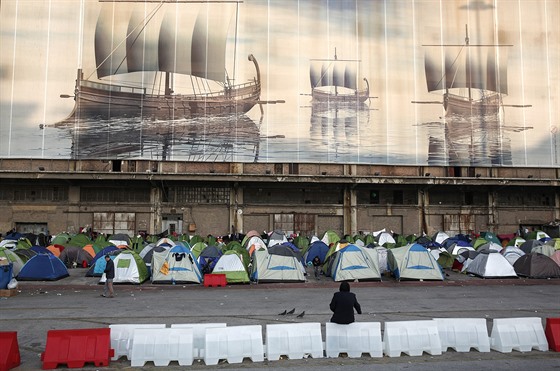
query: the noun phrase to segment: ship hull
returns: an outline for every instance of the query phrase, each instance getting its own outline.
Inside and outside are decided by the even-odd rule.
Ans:
[[[316,103],[364,103],[369,97],[369,91],[365,90],[358,92],[354,94],[335,94],[315,89],[313,89],[312,94],[312,101]]]
[[[444,97],[444,106],[447,116],[453,115],[464,116],[482,116],[497,115],[499,114],[502,103],[500,94],[493,94],[478,100],[469,100],[468,98],[452,94],[446,94]]]
[[[88,82],[90,81],[79,81],[76,87],[75,104],[74,110],[66,120],[85,119],[95,117],[106,119],[121,117],[149,117],[155,119],[177,119],[208,115],[244,114],[256,105],[260,96],[260,85],[256,83],[219,93],[204,95],[154,95],[138,92],[128,88],[105,84]]]

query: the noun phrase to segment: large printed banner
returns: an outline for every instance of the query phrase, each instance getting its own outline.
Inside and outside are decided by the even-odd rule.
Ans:
[[[337,163],[405,165],[558,167],[560,163],[560,25],[560,0],[246,0],[240,1],[142,0],[3,0],[0,10],[0,158],[137,159],[189,161]]]

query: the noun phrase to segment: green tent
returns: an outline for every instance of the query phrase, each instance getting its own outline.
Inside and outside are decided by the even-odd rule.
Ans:
[[[332,230],[327,230],[329,231],[326,231],[321,239],[326,245],[330,247],[332,243],[334,246],[340,239],[340,238],[336,232]]]
[[[193,245],[192,246],[191,251],[197,260],[201,253],[207,246],[207,244],[202,241],[198,241],[200,242],[197,242]]]
[[[196,243],[200,242],[204,242],[204,238],[202,236],[198,235],[195,235],[191,237],[189,242],[193,247]]]
[[[437,261],[443,269],[444,268],[451,268],[453,265],[455,259],[453,257],[449,252],[445,251],[441,251],[437,260]]]
[[[114,283],[126,283],[141,284],[150,278],[150,275],[147,266],[139,254],[131,250],[124,250],[114,257],[115,273]],[[100,283],[104,283],[106,279],[105,274],[101,278]]]
[[[481,237],[478,238],[472,242],[472,245],[475,250],[476,250],[481,246],[488,243],[489,241]]]
[[[243,261],[243,257],[239,253],[234,250],[229,250],[224,253],[219,259],[216,264],[212,272],[214,274],[226,274],[226,281],[229,283],[250,283],[249,278],[246,266]]]
[[[56,244],[64,246],[66,246],[69,241],[71,238],[71,236],[67,233],[62,233],[55,236],[54,237],[51,241],[51,245],[55,245]]]
[[[511,246],[520,247],[526,240],[521,237],[517,236],[516,236],[508,242],[507,246]]]
[[[550,236],[548,234],[543,231],[539,230],[535,231],[533,231],[528,233],[526,237],[527,240],[532,240],[530,239],[539,240],[543,238],[550,238]]]
[[[12,263],[12,273],[15,278],[19,273],[19,272],[25,263],[22,258],[13,251],[4,247],[0,247],[0,257],[7,258],[8,262]]]
[[[93,242],[87,235],[80,233],[81,234],[72,235],[66,244],[61,244],[64,246],[75,246],[83,248],[85,246],[93,243]]]
[[[495,234],[491,232],[481,232],[480,236],[489,242],[493,242],[499,244],[501,244],[501,242]]]
[[[302,254],[302,255],[306,252],[309,247],[309,240],[307,237],[300,235],[299,235],[294,238],[293,243],[295,246],[299,248]]]

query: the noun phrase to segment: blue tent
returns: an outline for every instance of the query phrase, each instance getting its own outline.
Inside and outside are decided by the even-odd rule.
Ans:
[[[94,266],[98,260],[104,256],[104,255],[112,253],[114,251],[119,250],[119,248],[118,248],[113,245],[109,245],[98,252],[95,256],[90,263],[90,266]]]
[[[211,273],[219,259],[224,253],[216,246],[208,246],[202,250],[198,258],[198,262],[202,269],[203,273]]]
[[[112,245],[105,248],[98,252],[90,264],[90,267],[86,273],[86,277],[100,277],[103,275],[106,265],[106,261],[102,258],[107,254],[109,254],[113,260],[122,250]]]
[[[317,240],[310,245],[304,257],[304,261],[306,265],[310,262],[312,262],[316,255],[317,256],[318,256],[321,261],[322,264],[323,262],[324,264],[326,255],[329,250],[329,248],[323,241]]]
[[[30,259],[21,269],[17,277],[18,280],[38,281],[57,280],[69,276],[68,270],[64,264],[59,258],[52,254],[37,254]]]

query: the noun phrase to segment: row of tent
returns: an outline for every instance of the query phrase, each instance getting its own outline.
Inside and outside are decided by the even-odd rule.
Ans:
[[[450,237],[440,232],[431,237],[422,236],[403,246],[397,247],[404,239],[382,230],[366,247],[359,237],[351,244],[349,235],[341,239],[332,231],[326,232],[320,241],[316,236],[309,241],[299,235],[291,241],[280,231],[276,231],[265,237],[252,230],[240,241],[232,241],[226,245],[208,244],[201,238],[191,246],[187,243],[168,238],[164,238],[149,244],[139,241],[134,245],[129,237],[125,235],[107,240],[97,240],[93,243],[82,236],[64,236],[66,243],[56,236],[54,240],[68,245],[49,245],[46,252],[56,256],[68,266],[70,261],[79,262],[79,266],[91,266],[88,275],[101,275],[104,268],[104,259],[98,258],[110,252],[115,258],[126,252],[117,262],[123,273],[130,269],[123,277],[123,282],[142,283],[151,277],[153,283],[174,282],[202,282],[205,273],[225,273],[229,282],[275,282],[280,281],[305,282],[305,265],[309,265],[315,256],[323,263],[323,272],[337,281],[350,280],[371,280],[380,279],[382,273],[389,271],[398,279],[444,279],[440,269],[461,265],[461,271],[483,277],[516,276],[504,266],[504,274],[488,275],[489,267],[500,266],[495,262],[503,260],[486,253],[475,262],[476,255],[482,252],[503,250],[501,255],[513,266],[513,256],[528,252],[554,257],[559,246],[556,240],[541,236],[541,240],[530,240],[512,239],[504,250],[492,233],[486,233],[471,241],[462,236]],[[13,251],[22,253],[40,250],[37,255],[46,255],[38,246],[18,246]],[[527,275],[531,277],[555,277],[554,269],[549,272]],[[82,248],[67,244],[81,240]],[[61,265],[41,259],[46,265],[55,266]],[[58,278],[64,277],[68,273],[60,270]],[[19,271],[14,266],[14,275]],[[18,279],[27,279],[24,274]]]

